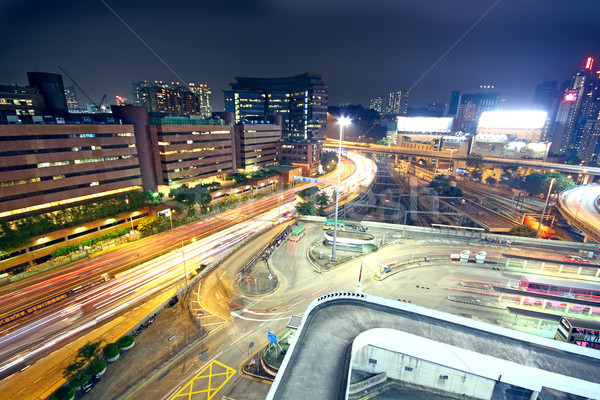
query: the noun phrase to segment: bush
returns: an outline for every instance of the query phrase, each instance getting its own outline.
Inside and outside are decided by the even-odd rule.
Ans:
[[[86,372],[82,372],[71,379],[70,384],[73,387],[79,387],[88,382],[90,377]]]
[[[116,356],[120,354],[119,346],[115,343],[111,343],[107,345],[106,345],[103,350],[104,357],[107,359],[111,359],[116,357]]]
[[[126,348],[132,345],[135,341],[135,337],[132,335],[127,335],[122,337],[117,341],[117,343],[118,347],[122,349],[122,348]]]
[[[95,360],[87,367],[86,372],[90,375],[96,375],[102,373],[106,368],[106,361],[102,360]]]
[[[75,392],[74,388],[69,386],[62,386],[51,395],[50,400],[69,400],[73,398],[74,398]]]

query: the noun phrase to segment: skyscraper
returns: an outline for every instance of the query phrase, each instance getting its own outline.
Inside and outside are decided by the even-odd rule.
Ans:
[[[323,74],[313,73],[305,73],[297,76],[278,78],[265,78],[235,77],[236,82],[231,84],[231,90],[225,91],[225,111],[234,113],[235,123],[258,122],[267,122],[269,115],[282,115],[282,139],[290,141],[322,141],[325,137],[327,113],[328,89]]]
[[[207,86],[202,84],[196,87],[192,82],[189,86],[182,85],[177,82],[173,82],[169,84],[158,81],[153,82],[141,81],[133,83],[133,97],[135,102],[140,105],[145,107],[149,112],[160,112],[165,114],[176,115],[200,116],[204,118],[210,117],[211,111],[209,98],[211,93]]]
[[[383,114],[383,100],[381,96],[377,97],[370,100],[370,104],[369,108],[374,110],[381,114],[382,112]]]
[[[600,119],[600,82],[599,73],[593,71],[594,58],[588,57],[584,63],[584,67],[575,74],[570,81],[559,104],[552,130],[551,138],[553,143],[551,149],[553,153],[573,156],[579,153],[579,150],[587,121],[595,121]]]
[[[402,90],[394,91],[389,93],[387,105],[385,113],[397,116],[402,116],[406,115],[407,110],[408,106],[408,92],[404,89]]]
[[[454,121],[455,124],[453,130],[466,132],[475,133],[477,128],[477,123],[481,114],[486,111],[497,111],[500,97],[500,93],[496,92],[486,92],[470,94],[459,94],[460,102],[458,106],[457,115]],[[485,89],[492,88],[494,86],[486,86]]]

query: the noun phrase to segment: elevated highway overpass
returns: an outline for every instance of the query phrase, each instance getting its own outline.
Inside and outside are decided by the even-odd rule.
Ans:
[[[448,150],[432,151],[402,148],[401,147],[372,144],[365,144],[343,141],[342,144],[343,149],[371,153],[382,153],[403,156],[411,156],[429,158],[434,158],[447,161],[466,161],[478,159],[484,162],[502,165],[510,165],[519,164],[520,166],[562,172],[570,174],[582,174],[583,182],[586,185],[593,177],[600,176],[600,167],[593,167],[553,163],[542,160],[526,159],[514,159],[490,157],[486,157],[476,158],[457,154],[456,150]],[[339,145],[339,141],[332,139],[326,139],[324,147],[333,149],[337,149]]]
[[[600,185],[596,184],[584,185],[575,187],[560,194],[558,203],[558,208],[561,213],[567,220],[570,225],[574,226],[586,234],[585,242],[592,240],[600,244],[600,213],[599,209],[600,203]]]

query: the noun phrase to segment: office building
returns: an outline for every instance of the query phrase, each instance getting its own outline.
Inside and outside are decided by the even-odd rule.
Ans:
[[[10,85],[0,84],[0,124],[10,124],[33,123],[34,119],[38,122],[43,121],[42,112],[45,108],[44,98],[36,88],[17,84]]]
[[[34,211],[45,211],[90,199],[141,189],[142,182],[134,133],[132,125],[106,124],[23,124],[0,125],[0,169],[2,173],[0,180],[0,218],[13,218]]]
[[[81,112],[77,99],[75,88],[74,86],[70,86],[65,88],[65,96],[67,104],[68,110],[70,113],[74,113]]]
[[[323,74],[313,73],[306,73],[296,76],[280,78],[263,78],[235,77],[236,82],[230,84],[231,90],[225,91],[225,110],[234,114],[235,124],[246,123],[267,122],[270,115],[280,115],[282,119],[282,134],[283,140],[305,142],[315,141],[320,142],[324,140],[326,129],[328,90]]]
[[[234,127],[234,132],[236,148],[236,168],[238,172],[247,173],[251,172],[261,167],[277,164],[279,160],[279,151],[282,131],[281,130],[281,119],[278,115],[276,119],[273,123],[261,124],[236,124]]]
[[[448,103],[434,102],[432,103],[428,103],[425,108],[432,115],[430,116],[441,117],[446,117],[448,114]]]
[[[166,83],[160,81],[150,82],[144,81],[133,83],[133,98],[136,104],[145,107],[149,113],[154,113],[158,112],[171,115],[190,115],[199,116],[205,118],[210,117],[210,90],[207,86],[202,84],[197,86],[191,82],[189,85],[183,85],[178,82]]]
[[[581,161],[588,163],[598,163],[600,151],[600,120],[588,120],[582,130],[581,141],[577,155]]]
[[[405,116],[407,111],[408,105],[408,92],[404,89],[402,90],[394,91],[389,93],[385,113],[397,116]]]
[[[383,98],[381,97],[371,98],[369,108],[378,112],[378,113],[382,114],[384,109]]]
[[[454,117],[456,117],[458,113],[459,105],[460,107],[461,96],[461,92],[459,91],[453,91],[451,94],[451,98],[448,109],[448,113],[447,116]]]
[[[588,57],[584,63],[584,67],[573,76],[568,85],[559,104],[555,119],[552,128],[551,138],[553,143],[551,151],[556,154],[566,154],[569,156],[578,155],[582,139],[585,126],[588,121],[595,121],[600,119],[600,82],[599,73],[593,70],[594,58]]]
[[[500,98],[499,92],[491,92],[486,89],[493,89],[493,86],[486,86],[481,88],[486,90],[480,93],[468,94],[459,94],[460,101],[458,106],[457,115],[454,121],[455,124],[452,130],[472,133],[476,133],[477,125],[480,115],[484,112],[489,111],[497,111]]]
[[[62,76],[58,74],[42,72],[27,72],[29,85],[36,88],[43,97],[45,104],[45,111],[56,116],[64,116],[68,114],[68,108]]]

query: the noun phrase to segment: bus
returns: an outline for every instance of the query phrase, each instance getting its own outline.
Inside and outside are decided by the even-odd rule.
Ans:
[[[365,232],[367,229],[361,222],[341,221],[338,220],[337,225],[339,230],[357,231],[361,232]],[[334,230],[335,221],[329,220],[325,220],[323,228],[325,230]]]
[[[593,321],[568,317],[561,317],[557,330],[555,334],[555,339],[563,342],[572,343],[584,347],[596,349],[600,349],[600,321]]]
[[[300,240],[301,238],[305,236],[305,229],[304,225],[298,225],[296,228],[295,227],[291,233],[291,235],[290,240],[296,242]]]

